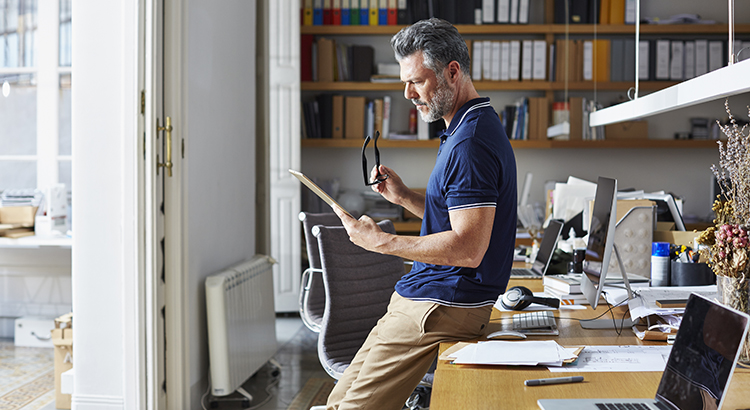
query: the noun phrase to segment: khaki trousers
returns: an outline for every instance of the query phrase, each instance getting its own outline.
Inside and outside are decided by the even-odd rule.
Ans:
[[[440,342],[445,342],[474,339],[480,337],[489,320],[492,306],[473,308],[460,308],[444,306],[431,302],[416,302],[402,297],[394,291],[386,313],[373,329],[340,380],[336,384],[328,399],[327,410],[369,409],[374,410],[400,410],[436,358]]]

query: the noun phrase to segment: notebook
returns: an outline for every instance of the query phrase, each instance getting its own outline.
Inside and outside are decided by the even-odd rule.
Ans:
[[[543,237],[535,259],[530,269],[522,268],[515,268],[511,270],[511,278],[528,277],[541,277],[545,274],[554,253],[555,248],[563,227],[563,223],[558,220],[552,219],[544,231]]]
[[[711,408],[720,409],[739,355],[740,348],[747,334],[750,316],[712,301],[696,294],[691,294],[688,300],[683,318],[654,399],[541,399],[536,402],[542,410],[596,410],[613,408],[667,410],[684,410],[696,408]],[[607,407],[611,405],[626,405],[631,403],[634,407]],[[591,386],[601,392],[604,387]]]

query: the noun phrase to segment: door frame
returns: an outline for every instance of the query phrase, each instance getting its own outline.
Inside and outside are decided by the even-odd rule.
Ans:
[[[163,65],[166,73],[164,86],[165,114],[172,117],[173,175],[165,185],[164,200],[166,205],[164,224],[165,243],[166,308],[167,316],[165,332],[168,348],[166,352],[167,410],[187,408],[189,403],[189,362],[188,325],[185,317],[187,288],[183,273],[183,248],[185,244],[182,227],[184,218],[182,191],[184,174],[182,164],[183,141],[186,135],[183,118],[182,90],[183,66],[182,40],[183,16],[183,5],[179,0],[163,0],[167,11],[165,18]],[[142,227],[138,247],[143,251],[141,279],[139,293],[145,298],[138,316],[138,328],[143,329],[153,324],[158,313],[154,308],[155,295],[148,284],[157,282],[159,271],[156,262],[159,243],[156,239],[156,229],[158,210],[155,201],[156,158],[157,148],[155,106],[157,101],[155,90],[158,86],[154,52],[159,49],[153,43],[157,37],[153,33],[160,28],[161,20],[155,18],[158,0],[140,0],[140,34],[138,55],[143,59],[138,65],[139,90],[144,92],[145,108],[139,124],[143,155],[138,156],[139,167],[143,172],[138,181],[139,207],[139,223]],[[143,339],[141,393],[147,409],[158,409],[155,392],[162,387],[156,383],[156,363],[148,363],[145,357],[157,357],[155,350],[157,344],[152,332],[144,332]]]

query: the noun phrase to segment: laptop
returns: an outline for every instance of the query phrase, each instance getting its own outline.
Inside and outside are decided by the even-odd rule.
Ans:
[[[691,294],[688,300],[683,318],[654,399],[541,399],[536,402],[542,410],[572,410],[628,409],[661,410],[720,409],[739,355],[740,349],[747,334],[750,316],[712,301],[697,294]],[[603,391],[604,386],[592,386],[592,390]],[[621,407],[629,404],[634,407]]]
[[[563,226],[563,222],[552,218],[544,231],[541,243],[535,259],[531,268],[512,268],[510,278],[541,278],[546,272],[555,250],[557,242],[560,236]]]

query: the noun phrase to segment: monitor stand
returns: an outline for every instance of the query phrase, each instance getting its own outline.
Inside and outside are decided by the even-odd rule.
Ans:
[[[613,319],[610,315],[609,317],[587,320],[580,320],[581,327],[585,329],[619,329],[633,326],[633,322],[630,317]],[[617,246],[613,243],[613,250],[617,259],[620,272],[623,279],[629,300],[633,298],[633,295],[629,280],[619,253]]]

